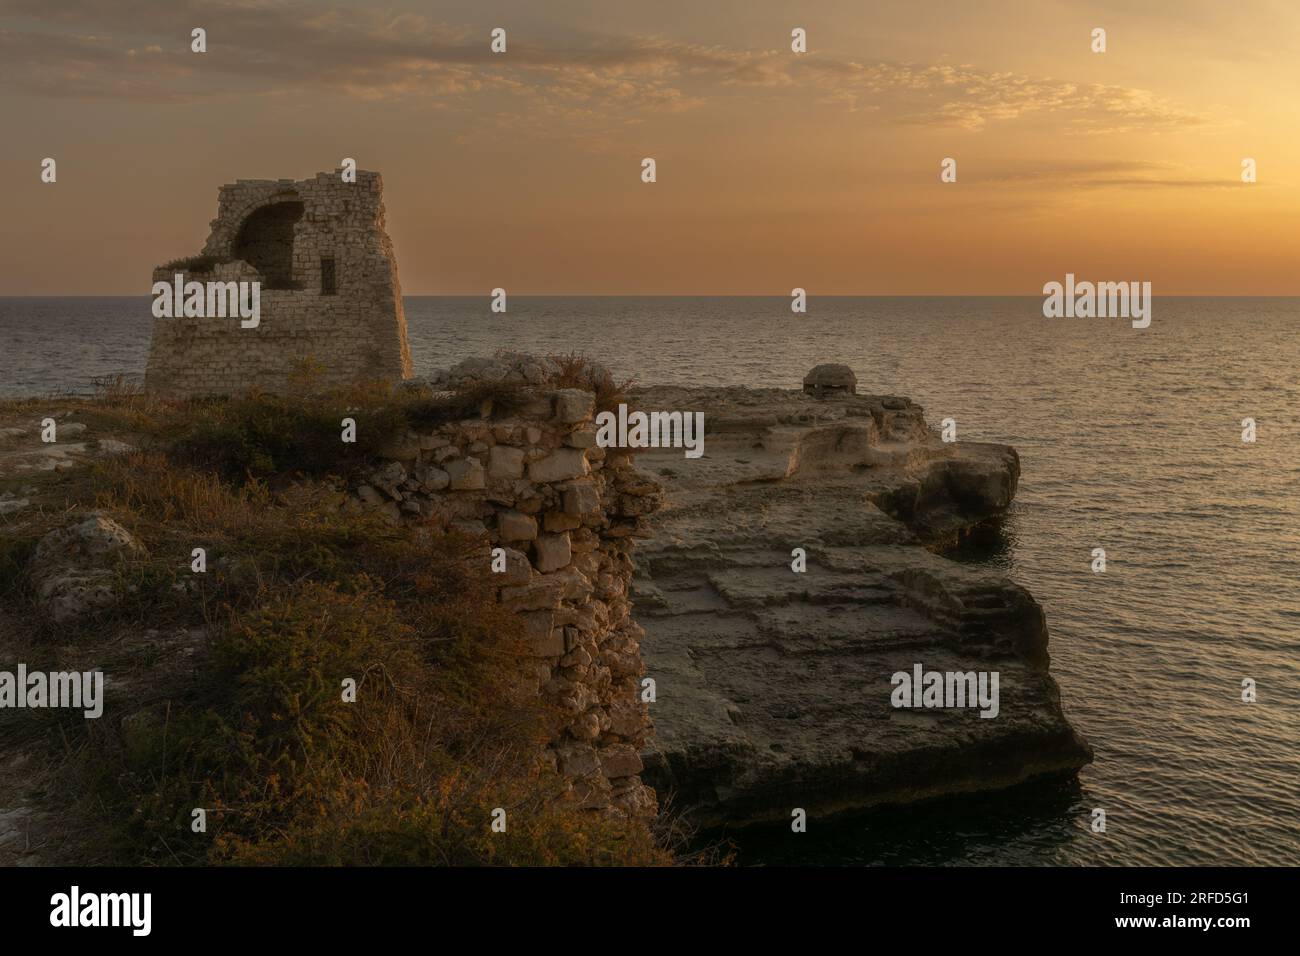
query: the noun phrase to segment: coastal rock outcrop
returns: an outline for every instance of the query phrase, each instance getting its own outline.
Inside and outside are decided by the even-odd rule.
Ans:
[[[787,819],[795,806],[816,814],[1010,785],[1039,775],[1071,772],[1091,759],[1091,751],[1065,720],[1048,664],[1045,614],[1028,592],[994,571],[949,560],[935,551],[1008,508],[1016,492],[1020,460],[1008,446],[944,442],[930,429],[919,406],[900,397],[857,395],[851,371],[818,376],[816,390],[648,388],[628,397],[638,409],[705,413],[704,454],[687,457],[681,448],[604,448],[595,441],[596,381],[609,383],[604,368],[586,366],[594,384],[576,388],[557,360],[503,352],[490,359],[469,359],[410,387],[469,390],[490,386],[512,390],[509,408],[486,400],[477,415],[398,440],[353,491],[351,508],[380,510],[395,522],[439,521],[483,537],[501,555],[499,600],[526,621],[538,691],[564,711],[566,724],[548,752],[582,807],[650,815],[666,790],[703,825]],[[970,709],[894,709],[890,676],[918,665],[943,672],[997,671],[1001,703],[995,720]],[[802,549],[807,570],[791,570],[795,549]],[[653,703],[646,707],[644,677],[653,679]]]
[[[824,363],[815,367],[806,374],[803,381],[804,392],[815,397],[826,397],[847,394],[856,394],[857,377],[848,366],[842,364]]]
[[[676,449],[650,449],[636,458],[642,475],[663,485],[665,500],[638,555],[633,612],[646,633],[641,650],[657,687],[653,737],[644,756],[647,780],[706,825],[785,820],[796,806],[814,815],[1010,785],[1036,776],[1073,771],[1091,759],[1091,750],[1061,713],[1058,687],[1049,673],[1044,611],[1027,591],[994,571],[946,559],[932,550],[1002,512],[1015,496],[1019,457],[1007,446],[944,442],[927,427],[921,408],[904,398],[839,393],[830,400],[793,390],[648,388],[632,396],[639,408],[705,410],[705,454],[689,461]],[[891,675],[918,665],[944,672],[1000,672],[1000,710],[993,720],[972,709],[897,709],[891,706]],[[792,570],[797,548],[806,556],[806,571]]]
[[[358,471],[330,479],[348,491],[343,508],[382,514],[396,525],[442,524],[478,537],[498,601],[521,618],[533,662],[521,678],[563,716],[542,758],[567,778],[572,801],[588,810],[650,818],[666,793],[701,825],[786,821],[795,806],[815,815],[1009,785],[1041,775],[1073,772],[1091,759],[1091,749],[1066,721],[1049,665],[1044,613],[1032,595],[994,570],[946,559],[941,551],[1011,505],[1019,477],[1019,458],[1009,446],[944,442],[927,425],[921,407],[902,397],[856,394],[856,376],[839,371],[813,376],[817,390],[653,387],[622,396],[605,369],[583,360],[498,353],[413,382],[417,426],[386,437],[382,451]],[[106,609],[119,599],[141,545],[104,514],[90,512],[39,539],[28,570],[45,614],[60,624]],[[997,672],[1001,696],[993,720],[970,708],[894,708],[891,677],[919,666],[930,672]],[[203,633],[162,627],[117,645],[180,679],[193,668]],[[677,432],[680,447],[603,447],[601,413],[647,411],[660,439]],[[0,477],[37,471],[43,442],[26,419],[1,435]],[[103,434],[56,448],[72,462],[121,453],[130,446]],[[9,491],[0,514],[28,506]],[[113,693],[139,695],[139,688],[115,679]],[[14,484],[24,497],[36,487]]]

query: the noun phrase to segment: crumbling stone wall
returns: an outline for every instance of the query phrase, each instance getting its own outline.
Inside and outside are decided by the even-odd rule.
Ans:
[[[532,677],[538,690],[562,709],[568,721],[548,752],[581,807],[647,816],[657,812],[656,793],[640,781],[641,753],[650,725],[647,705],[641,701],[641,628],[632,620],[629,593],[634,538],[649,534],[645,519],[662,503],[659,485],[635,470],[629,452],[596,446],[593,392],[580,389],[552,389],[543,385],[529,390],[524,407],[507,414],[486,404],[479,417],[447,424],[424,433],[411,433],[387,450],[366,481],[353,487],[351,509],[381,509],[394,522],[438,521],[483,537],[485,572],[490,548],[504,548],[507,563],[498,588],[499,601],[525,618],[529,644],[536,659]]]
[[[152,281],[172,281],[178,271],[189,281],[261,281],[261,317],[257,328],[241,328],[239,319],[182,317],[155,319],[145,387],[166,397],[240,393],[254,387],[273,392],[285,392],[306,360],[320,368],[316,383],[329,388],[361,379],[404,379],[411,375],[411,359],[393,244],[386,233],[382,180],[378,173],[358,170],[355,183],[344,182],[338,171],[301,181],[242,180],[220,188],[217,214],[201,256],[188,268],[155,268]]]

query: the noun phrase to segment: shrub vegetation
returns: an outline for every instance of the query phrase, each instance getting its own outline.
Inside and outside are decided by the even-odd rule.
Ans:
[[[67,755],[59,774],[80,862],[178,864],[659,864],[672,859],[643,824],[576,810],[561,797],[566,785],[538,756],[559,725],[536,691],[517,618],[495,603],[484,543],[433,528],[394,528],[375,515],[348,512],[339,478],[412,426],[460,416],[486,395],[438,396],[373,387],[353,392],[169,403],[152,400],[119,381],[107,384],[96,401],[65,403],[96,433],[129,438],[138,450],[43,479],[38,507],[0,534],[0,600],[33,624],[33,647],[71,646],[106,673],[106,690],[126,684],[98,722],[66,717],[40,728]],[[57,628],[40,620],[26,569],[39,536],[90,506],[107,512],[145,547],[120,573],[121,603],[93,619]],[[342,417],[358,421],[356,445],[339,443]],[[495,807],[506,809],[507,832],[493,833],[489,823]],[[195,547],[207,550],[207,573],[189,569]],[[356,681],[356,702],[344,701],[344,680]],[[206,832],[193,832],[198,807],[206,813]]]

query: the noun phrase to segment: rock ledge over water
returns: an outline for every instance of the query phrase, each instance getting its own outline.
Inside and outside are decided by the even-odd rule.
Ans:
[[[705,411],[704,457],[686,461],[680,449],[651,449],[637,456],[638,467],[663,485],[667,500],[638,556],[633,613],[646,632],[641,649],[657,691],[645,778],[704,825],[788,821],[795,807],[812,816],[949,794],[1001,788],[1038,776],[1073,772],[1093,759],[1091,749],[1066,721],[1049,667],[1044,610],[1026,590],[993,570],[944,558],[936,550],[997,519],[1013,500],[1019,475],[1018,455],[1006,445],[943,442],[926,424],[921,408],[904,398],[850,394],[814,398],[798,390],[654,388],[633,395],[639,409]],[[996,719],[981,718],[977,709],[894,709],[890,676],[920,663],[926,670],[1000,672],[1000,709]],[[796,547],[806,550],[807,570],[798,574],[790,567]]]

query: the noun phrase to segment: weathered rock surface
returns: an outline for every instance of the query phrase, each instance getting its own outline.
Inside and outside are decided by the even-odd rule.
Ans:
[[[52,415],[39,409],[11,422],[0,422],[0,479],[51,472],[63,472],[89,460],[117,455],[133,450],[133,445],[105,436],[89,441],[88,428],[84,423],[69,421],[69,412],[63,411]],[[0,516],[20,511],[28,505],[16,503],[26,496],[0,492]],[[45,441],[44,419],[52,416],[56,421],[55,441]]]
[[[848,366],[842,364],[824,363],[813,368],[805,377],[803,381],[804,392],[815,397],[827,397],[839,394],[856,394],[857,377]]]
[[[995,572],[947,560],[927,548],[1003,511],[1013,498],[1019,473],[1017,453],[1007,446],[943,442],[927,427],[920,407],[901,398],[859,395],[813,398],[793,390],[651,388],[633,396],[640,409],[705,411],[705,456],[688,461],[678,449],[653,449],[637,456],[638,469],[664,485],[666,500],[638,551],[633,613],[647,634],[640,643],[648,674],[656,680],[655,735],[645,751],[645,779],[707,824],[788,820],[795,806],[815,815],[958,792],[999,788],[1042,774],[1073,771],[1091,759],[1091,750],[1063,718],[1057,686],[1049,673],[1044,611],[1027,591]],[[918,663],[928,670],[1000,672],[1000,713],[993,719],[981,718],[977,709],[894,709],[890,676]],[[794,548],[806,549],[807,571],[799,574],[790,567]]]
[[[112,606],[122,597],[118,584],[118,571],[124,561],[140,550],[140,546],[124,528],[102,513],[92,511],[67,527],[50,531],[38,543],[32,559],[30,574],[44,611],[57,623],[64,623]]]

